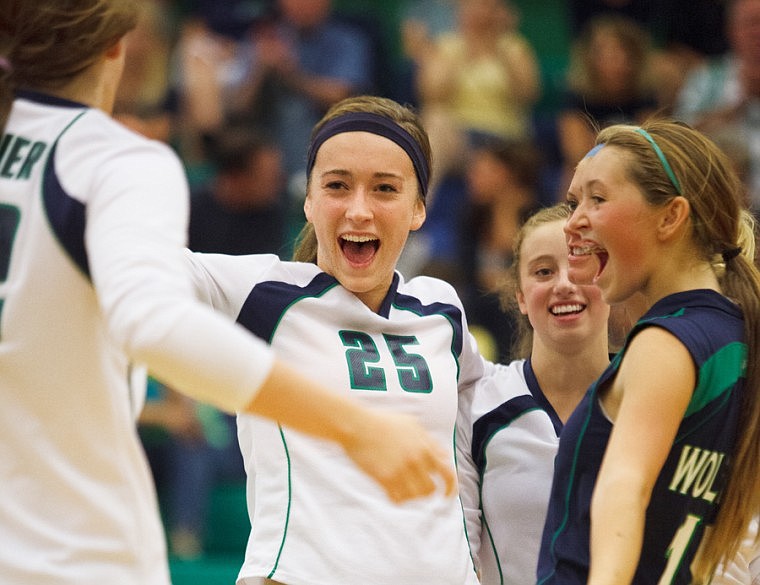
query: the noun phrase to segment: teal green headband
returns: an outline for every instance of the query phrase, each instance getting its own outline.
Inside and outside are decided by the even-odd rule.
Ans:
[[[649,142],[656,154],[663,168],[675,189],[678,194],[682,196],[682,191],[681,186],[663,152],[659,146],[648,132],[641,128],[636,128],[634,131],[641,135]]]

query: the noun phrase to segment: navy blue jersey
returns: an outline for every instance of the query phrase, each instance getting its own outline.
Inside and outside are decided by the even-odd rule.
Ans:
[[[550,502],[539,558],[538,584],[586,584],[588,575],[590,538],[590,506],[593,489],[612,427],[600,408],[598,392],[614,378],[631,339],[645,327],[656,326],[667,329],[687,347],[697,368],[697,384],[671,450],[655,485],[647,512],[642,552],[633,583],[638,584],[691,584],[690,565],[701,542],[705,526],[714,522],[720,493],[728,477],[728,462],[734,446],[746,365],[746,347],[743,341],[743,317],[737,306],[715,291],[695,290],[670,295],[656,303],[635,325],[624,347],[586,396],[564,427],[557,458]]]

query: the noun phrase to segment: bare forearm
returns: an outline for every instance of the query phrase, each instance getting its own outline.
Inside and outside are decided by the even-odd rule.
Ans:
[[[318,385],[312,380],[301,376],[291,369],[276,361],[270,374],[246,410],[251,413],[270,418],[304,433],[337,442],[344,446],[356,432],[356,425],[361,424],[362,415],[365,411],[358,402],[350,401]]]
[[[588,585],[623,585],[631,583],[638,564],[642,545],[645,520],[646,499],[640,491],[635,489],[629,481],[622,479],[601,482],[597,484],[592,502],[591,517],[591,564]]]
[[[411,416],[365,409],[360,403],[341,396],[322,387],[312,379],[302,376],[276,360],[271,371],[246,410],[250,413],[268,417],[302,432],[339,443],[354,462],[382,486],[391,500],[400,501],[427,495],[440,488],[449,494],[454,492],[456,483],[452,456]]]

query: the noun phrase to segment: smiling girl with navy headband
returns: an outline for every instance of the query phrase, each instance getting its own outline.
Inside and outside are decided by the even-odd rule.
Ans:
[[[415,417],[440,441],[453,470],[455,425],[459,395],[480,378],[486,366],[467,327],[462,303],[449,283],[423,276],[407,280],[395,269],[409,233],[423,225],[430,169],[430,146],[416,113],[386,98],[357,96],[336,104],[315,128],[308,154],[308,179],[304,210],[308,222],[292,263],[270,256],[229,257],[197,254],[190,259],[200,296],[270,343],[276,354],[340,393],[380,409]],[[240,446],[247,466],[252,531],[237,585],[283,584],[378,585],[474,585],[478,582],[466,538],[462,508],[458,498],[431,484],[434,494],[399,508],[353,468],[341,449],[255,417],[238,417]]]

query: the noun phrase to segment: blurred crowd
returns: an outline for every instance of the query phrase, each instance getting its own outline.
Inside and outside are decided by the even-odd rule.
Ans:
[[[273,253],[287,259],[303,220],[302,203],[305,192],[305,158],[310,130],[332,103],[355,93],[382,95],[416,106],[429,132],[435,161],[426,225],[411,239],[400,268],[406,277],[424,273],[445,278],[457,287],[486,358],[508,362],[515,329],[499,306],[497,290],[512,260],[512,240],[525,217],[537,208],[562,200],[574,166],[592,148],[596,130],[613,123],[637,123],[652,115],[674,117],[708,133],[731,157],[745,181],[748,206],[760,211],[760,0],[557,0],[548,3],[543,20],[561,21],[567,47],[559,84],[548,84],[539,26],[525,27],[528,8],[535,19],[543,4],[522,0],[366,0],[360,3],[332,0],[140,0],[145,8],[140,26],[131,34],[128,60],[114,115],[137,131],[173,146],[185,163],[192,189],[189,243],[192,250],[229,253]],[[166,494],[195,480],[197,496],[220,478],[243,477],[242,465],[228,466],[230,445],[236,446],[233,420],[216,420],[203,410],[174,398],[169,388],[158,389],[142,426],[163,428],[166,436],[160,447],[171,454],[154,457],[156,477],[166,478],[158,492]],[[189,504],[175,496],[167,513],[172,551],[180,557],[202,554],[204,503]],[[180,475],[159,468],[178,458],[196,458],[195,473]]]

